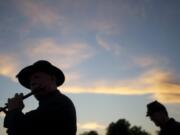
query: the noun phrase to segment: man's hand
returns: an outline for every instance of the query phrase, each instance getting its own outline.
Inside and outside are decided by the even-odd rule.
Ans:
[[[22,93],[18,94],[16,93],[14,97],[13,98],[9,98],[8,101],[7,105],[8,109],[8,111],[13,111],[11,110],[17,109],[22,110],[24,107],[23,99],[21,98],[23,98],[23,94]]]

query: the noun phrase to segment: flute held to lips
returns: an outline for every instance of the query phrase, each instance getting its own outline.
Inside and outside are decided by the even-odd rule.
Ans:
[[[34,91],[32,92],[31,92],[27,94],[22,97],[23,100],[31,96],[36,93],[38,93]],[[0,113],[2,111],[6,112],[6,109],[9,107],[7,105],[3,107],[0,107]]]

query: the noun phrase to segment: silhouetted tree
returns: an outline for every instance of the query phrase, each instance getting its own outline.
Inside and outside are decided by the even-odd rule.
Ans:
[[[129,129],[130,127],[130,123],[128,121],[124,119],[122,119],[118,120],[115,124],[114,122],[110,123],[110,125],[108,126],[106,135],[131,135],[130,129]]]
[[[149,133],[144,130],[141,130],[143,129],[139,126],[136,126],[130,127],[131,125],[127,120],[123,119],[119,119],[118,121],[114,123],[115,122],[110,123],[107,129],[106,135],[150,135]]]
[[[120,119],[116,122],[111,122],[107,128],[107,130],[106,135],[149,135],[151,134],[142,129],[142,127],[138,126],[135,125],[131,127],[131,124],[125,119]],[[91,130],[92,131],[82,133],[78,135],[98,135],[98,132],[97,131]]]
[[[139,126],[134,126],[130,128],[130,130],[132,134],[133,135],[151,135],[149,133],[144,130],[141,130],[143,129]]]
[[[91,131],[82,133],[79,135],[98,135],[98,132],[93,130]]]

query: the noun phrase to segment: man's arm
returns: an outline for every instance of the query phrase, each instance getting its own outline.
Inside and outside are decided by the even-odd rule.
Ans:
[[[8,135],[16,135],[16,134],[20,135],[20,132],[19,132],[23,124],[22,124],[24,120],[24,114],[22,112],[23,107],[24,109],[24,105],[22,97],[23,97],[23,94],[14,94],[16,95],[12,98],[9,98],[8,101],[7,105],[8,109],[8,112],[7,110],[6,115],[4,121],[4,127],[8,129],[7,130]]]

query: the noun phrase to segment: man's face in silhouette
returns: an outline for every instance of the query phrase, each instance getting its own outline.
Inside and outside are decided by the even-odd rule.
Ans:
[[[155,112],[153,113],[149,116],[151,120],[152,121],[153,121],[156,126],[161,127],[159,126],[163,125],[163,116],[164,116],[162,112],[160,110],[159,112]]]
[[[33,73],[30,77],[30,87],[32,91],[36,91],[39,93],[34,96],[38,99],[40,98],[38,97],[42,97],[49,93],[51,91],[52,91],[53,86],[52,88],[53,85],[54,87],[56,80],[55,82],[55,78],[54,76],[44,72],[37,72]]]

